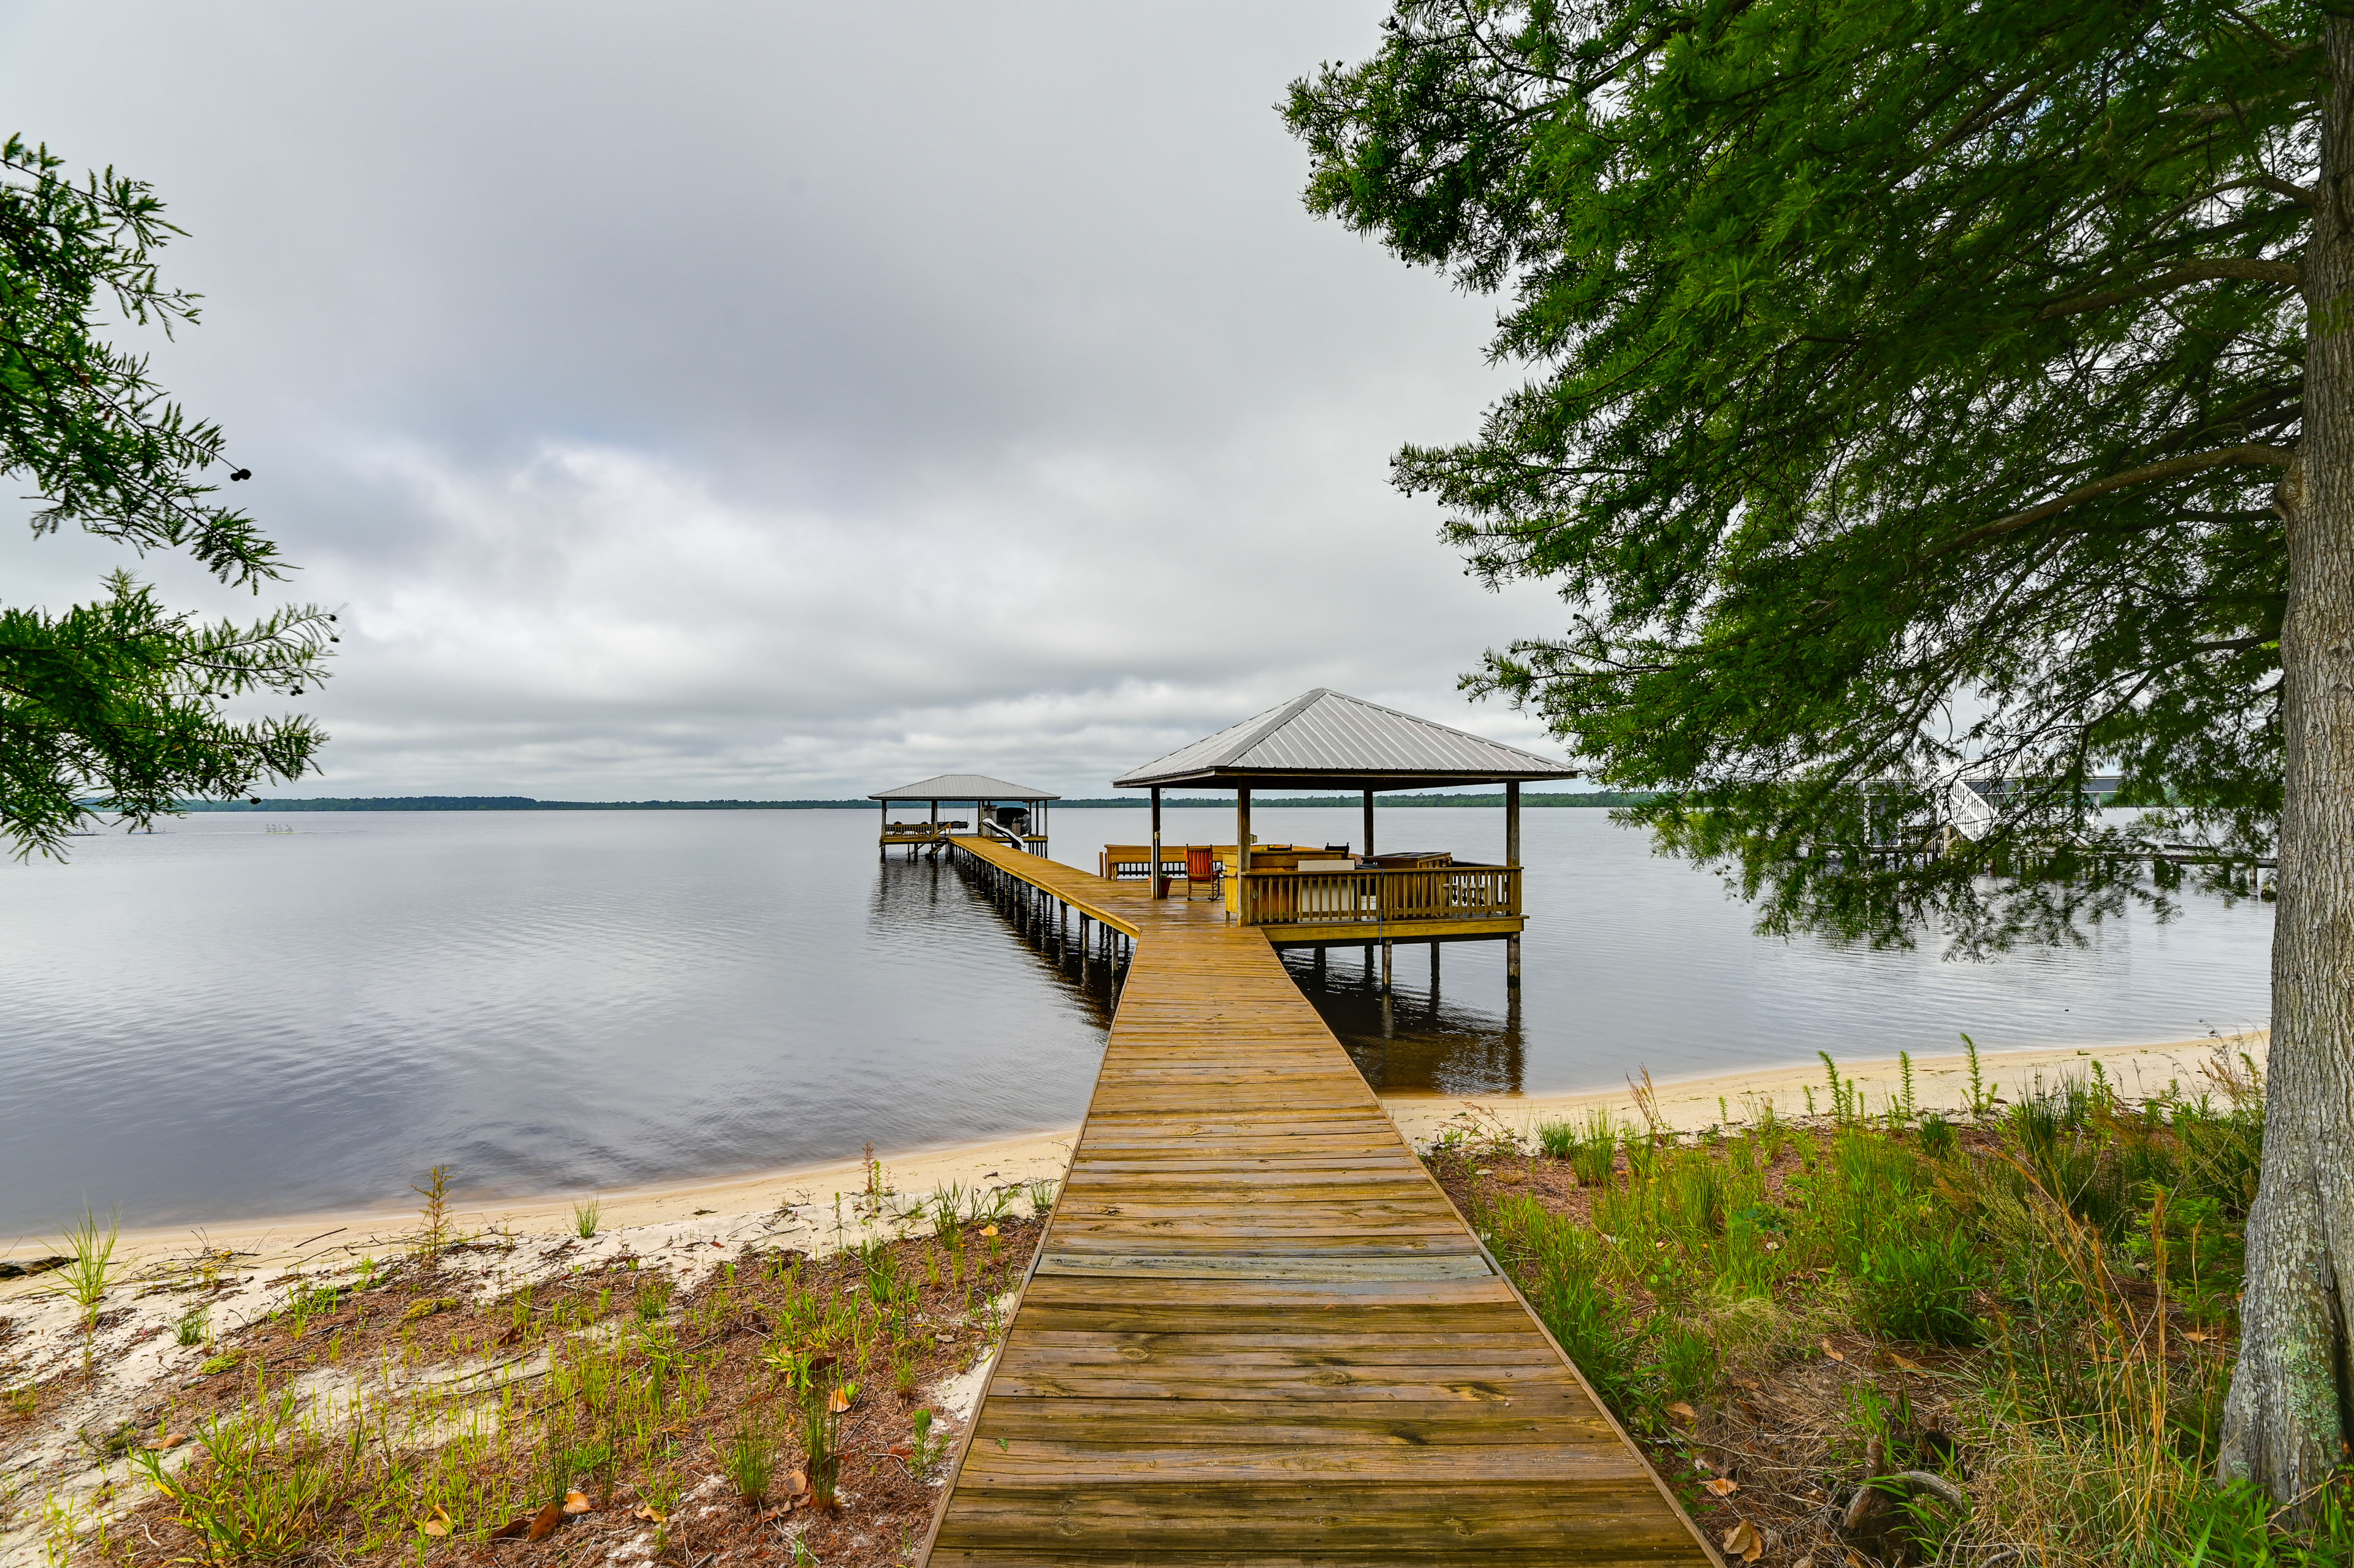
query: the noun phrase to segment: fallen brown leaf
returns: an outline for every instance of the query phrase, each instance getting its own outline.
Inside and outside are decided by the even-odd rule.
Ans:
[[[1763,1387],[1756,1380],[1742,1377],[1735,1377],[1728,1380],[1733,1386],[1750,1391],[1760,1391]]]
[[[451,1520],[446,1509],[437,1508],[434,1516],[419,1523],[420,1532],[429,1537],[443,1537],[449,1534],[451,1528]]]
[[[1740,1483],[1728,1478],[1719,1477],[1702,1483],[1703,1489],[1719,1497],[1726,1497],[1740,1489]]]
[[[578,1515],[592,1511],[594,1505],[585,1494],[577,1490],[567,1492],[562,1505],[563,1513],[569,1515]]]
[[[835,1388],[829,1395],[826,1407],[830,1414],[839,1414],[850,1410],[852,1402],[851,1393],[847,1386]]]
[[[1821,1348],[1826,1356],[1830,1359],[1843,1362],[1847,1361],[1847,1355],[1833,1346],[1828,1337],[1823,1337],[1820,1341]]]
[[[522,1535],[529,1529],[533,1521],[532,1516],[525,1515],[517,1517],[490,1532],[489,1539],[493,1541],[510,1539]]]
[[[1925,1365],[1896,1352],[1891,1351],[1888,1356],[1892,1363],[1900,1369],[1914,1372],[1923,1372],[1927,1370]]]
[[[1744,1520],[1726,1531],[1723,1538],[1723,1547],[1726,1552],[1737,1555],[1746,1562],[1755,1563],[1764,1554],[1765,1541],[1751,1521]]]
[[[888,1456],[904,1459],[912,1457],[913,1449],[911,1445],[903,1443],[891,1445],[886,1450]]]
[[[798,1498],[810,1492],[810,1484],[806,1471],[797,1469],[791,1472],[790,1479],[790,1490],[794,1497]]]
[[[666,1521],[667,1514],[650,1506],[642,1506],[632,1512],[631,1517],[643,1521],[660,1524]]]
[[[2180,1331],[2179,1337],[2190,1342],[2198,1343],[2204,1343],[2212,1336],[2201,1330],[2191,1330]]]
[[[511,1327],[496,1342],[501,1346],[513,1345],[521,1340],[524,1329],[520,1323]]]
[[[999,1228],[993,1222],[982,1229],[981,1234],[985,1237],[994,1237],[1000,1234]]]
[[[186,1433],[170,1433],[149,1445],[150,1448],[155,1450],[168,1450],[183,1445],[187,1439]]]
[[[1688,1422],[1697,1423],[1700,1414],[1688,1403],[1680,1401],[1670,1404],[1666,1407],[1669,1414],[1676,1415]]]
[[[525,1537],[529,1542],[536,1542],[549,1537],[563,1522],[565,1518],[564,1504],[559,1500],[552,1499],[541,1509],[530,1521]]]

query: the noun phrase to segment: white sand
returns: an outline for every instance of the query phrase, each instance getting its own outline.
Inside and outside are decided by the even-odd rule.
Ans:
[[[832,1239],[836,1197],[842,1199],[848,1240],[859,1236],[851,1202],[867,1189],[867,1174],[861,1161],[854,1160],[610,1192],[453,1204],[451,1224],[461,1234],[494,1230],[525,1235],[565,1235],[574,1229],[574,1203],[595,1198],[601,1233],[664,1231],[685,1240],[748,1239],[748,1226],[803,1250],[824,1251]],[[119,1237],[116,1256],[131,1264],[219,1249],[238,1254],[239,1268],[288,1265],[330,1254],[355,1257],[399,1252],[415,1238],[419,1222],[416,1198],[398,1206],[127,1229]],[[1075,1126],[979,1144],[881,1156],[883,1184],[903,1205],[953,1182],[970,1190],[1017,1188],[1033,1180],[1060,1181],[1077,1131]],[[36,1234],[0,1247],[0,1259],[30,1258],[66,1251],[56,1237]],[[0,1308],[27,1287],[49,1283],[37,1277],[0,1281]]]
[[[2200,1069],[2220,1049],[2235,1056],[2243,1051],[2262,1065],[2268,1036],[2262,1033],[2158,1044],[2033,1049],[1978,1054],[1986,1091],[2008,1101],[2039,1079],[2052,1085],[2064,1076],[2085,1077],[2095,1061],[2128,1099],[2147,1098],[2176,1084],[2191,1096],[2212,1086]],[[1683,1131],[1755,1121],[1766,1102],[1785,1119],[1806,1115],[1808,1090],[1821,1113],[1830,1109],[1828,1075],[1820,1060],[1788,1066],[1739,1071],[1654,1084],[1656,1111],[1668,1125]],[[1615,1090],[1560,1096],[1385,1096],[1384,1107],[1409,1140],[1425,1143],[1448,1128],[1500,1129],[1529,1137],[1541,1121],[1582,1118],[1588,1109],[1605,1109],[1622,1122],[1639,1116],[1632,1085]],[[1921,1110],[1955,1111],[1968,1105],[1967,1056],[1959,1054],[1913,1057],[1915,1099]],[[1859,1086],[1868,1107],[1876,1110],[1899,1092],[1902,1063],[1896,1058],[1837,1063],[1842,1079]]]

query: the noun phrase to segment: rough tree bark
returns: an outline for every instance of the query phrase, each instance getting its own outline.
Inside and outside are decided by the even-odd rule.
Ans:
[[[2241,1351],[2225,1406],[2220,1470],[2224,1477],[2253,1479],[2286,1502],[2323,1481],[2354,1442],[2354,1359],[2349,1359],[2349,1296],[2354,1296],[2354,18],[2327,16],[2324,34],[2331,81],[2322,123],[2321,192],[2300,281],[2307,307],[2305,420],[2296,461],[2279,488],[2290,568],[2282,645],[2285,793],[2279,846],[2271,1034],[2262,1179],[2249,1222]]]

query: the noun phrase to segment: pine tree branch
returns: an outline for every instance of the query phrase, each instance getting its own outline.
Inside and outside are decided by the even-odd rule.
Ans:
[[[2301,276],[2296,263],[2256,259],[2220,258],[2188,262],[2142,282],[2121,289],[2052,302],[2038,311],[2035,320],[2043,321],[2092,312],[2158,294],[2193,282],[2226,279],[2250,280],[2296,284]]]
[[[2286,469],[2296,457],[2291,449],[2250,443],[2169,459],[2117,473],[2079,487],[2048,502],[1977,527],[1924,552],[1928,556],[1946,555],[2017,531],[2087,501],[2131,486],[2232,464],[2259,464]]]

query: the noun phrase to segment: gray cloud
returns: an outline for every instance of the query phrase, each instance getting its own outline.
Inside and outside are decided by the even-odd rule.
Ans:
[[[1465,434],[1504,380],[1479,355],[1492,312],[1299,208],[1304,160],[1272,109],[1289,78],[1371,43],[1381,5],[505,7],[30,6],[0,76],[16,126],[73,157],[153,179],[190,236],[166,255],[172,278],[209,296],[206,323],[157,353],[162,378],[227,429],[259,479],[239,490],[303,569],[294,593],[347,608],[345,659],[315,708],[337,736],[315,792],[510,791],[575,797],[837,794],[968,766],[1093,794],[1114,771],[1311,684],[1331,684],[1527,744],[1542,738],[1522,716],[1463,705],[1452,683],[1484,646],[1559,620],[1543,594],[1484,595],[1434,537],[1436,512],[1388,491],[1385,460],[1399,440]],[[0,593],[58,603],[112,559],[93,543],[0,536]],[[183,601],[249,608],[160,560],[145,568]]]

